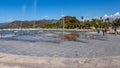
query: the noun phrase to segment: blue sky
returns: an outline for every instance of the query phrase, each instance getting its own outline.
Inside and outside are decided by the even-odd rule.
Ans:
[[[120,0],[0,0],[0,22],[6,22],[16,20],[32,20],[37,19],[35,20],[46,19],[58,19],[60,18],[62,13],[64,13],[65,16],[75,16],[79,19],[80,19],[82,15],[83,16],[86,18],[90,18],[104,16],[105,14],[112,15],[110,14],[115,14],[116,12],[120,12]]]

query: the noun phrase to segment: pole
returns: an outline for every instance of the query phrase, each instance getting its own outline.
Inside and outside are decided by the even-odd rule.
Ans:
[[[64,40],[64,15],[63,17],[63,42]]]
[[[63,25],[62,30],[62,41],[64,41],[64,21],[65,23],[64,18],[64,14],[61,15],[63,19],[62,20],[62,27]]]

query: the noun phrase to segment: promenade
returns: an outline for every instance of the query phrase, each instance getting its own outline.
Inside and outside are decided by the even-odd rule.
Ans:
[[[6,65],[11,66],[14,68],[18,68],[17,67],[18,64],[18,67],[19,68],[19,66],[23,66],[21,68],[57,68],[93,68],[118,68],[120,67],[119,65],[120,61],[119,63],[120,57],[119,59],[120,53],[120,47],[119,43],[120,39],[120,35],[108,35],[110,34],[106,35],[106,39],[105,40],[97,39],[81,39],[81,40],[79,43],[79,41],[66,41],[58,43],[48,42],[36,42],[22,41],[16,40],[18,41],[12,40],[0,40],[0,60],[0,64],[1,68],[3,64],[3,66],[3,68],[7,68],[7,67],[4,67]],[[115,59],[116,60],[111,60],[111,59]],[[14,57],[14,55],[18,55]],[[86,42],[81,42],[82,41],[84,41]],[[94,35],[96,34],[94,33],[93,33]],[[82,63],[83,61],[84,63],[84,64]],[[12,66],[17,66],[15,67]],[[4,55],[5,53],[5,57]],[[77,62],[76,60],[77,58]],[[40,61],[40,65],[39,63]],[[61,63],[62,61],[62,65]],[[35,57],[37,58],[34,58]]]
[[[16,55],[6,54],[0,53],[0,68],[120,68],[120,56],[103,57],[91,58],[58,58],[42,57],[36,57],[24,56]]]

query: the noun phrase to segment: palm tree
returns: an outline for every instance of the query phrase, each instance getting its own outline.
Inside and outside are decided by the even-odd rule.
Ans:
[[[109,20],[110,20],[108,16],[105,20],[106,24],[106,26],[108,26]]]
[[[106,19],[108,23],[110,19],[109,18],[108,16]]]
[[[82,15],[81,17],[83,25],[84,27],[84,17]]]
[[[84,22],[84,18],[85,17],[81,16],[82,21]]]
[[[93,18],[91,21],[91,25],[96,28],[98,27],[98,25],[96,21],[98,20]]]
[[[104,22],[103,21],[102,16],[101,18],[100,16],[100,21]]]
[[[104,23],[102,17],[100,17],[99,25],[101,29],[102,28],[104,27]]]

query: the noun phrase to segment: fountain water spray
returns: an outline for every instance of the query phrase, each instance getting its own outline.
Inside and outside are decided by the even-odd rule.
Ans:
[[[34,19],[36,18],[36,14],[37,6],[37,0],[34,0]],[[36,24],[35,20],[34,21],[33,27],[35,28]]]
[[[62,20],[62,26],[63,24],[62,33],[62,38],[63,36],[62,41],[64,41],[64,14],[62,13],[61,15],[63,19]]]
[[[26,6],[25,3],[22,7],[22,18],[24,18],[24,15],[26,10]],[[21,23],[20,27],[22,30],[22,20]]]

